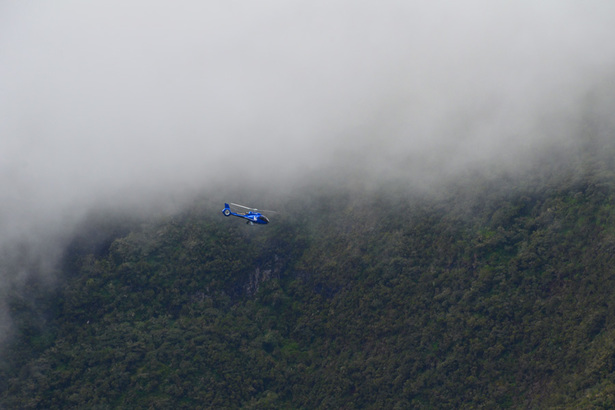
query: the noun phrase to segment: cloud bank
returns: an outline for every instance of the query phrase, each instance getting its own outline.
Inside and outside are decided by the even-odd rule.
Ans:
[[[120,208],[177,201],[201,190],[222,185],[286,189],[319,174],[343,175],[354,169],[376,180],[405,176],[433,184],[442,176],[478,164],[523,167],[524,157],[575,137],[587,95],[613,77],[615,62],[615,2],[594,0],[583,1],[499,2],[476,0],[460,2],[410,0],[301,2],[272,0],[250,1],[60,1],[0,2],[0,282],[0,345],[12,326],[5,295],[27,299],[27,282],[33,278],[43,287],[61,250],[62,241],[81,217],[94,207]],[[613,105],[600,108],[602,117],[611,117]]]
[[[6,2],[0,5],[0,116],[0,245],[24,234],[36,236],[42,228],[58,225],[96,205],[146,202],[150,195],[193,191],[225,181],[290,185],[322,169],[356,167],[383,178],[396,173],[423,170],[421,177],[489,160],[516,166],[526,154],[552,142],[569,138],[583,100],[598,80],[614,70],[615,54],[614,2],[602,1],[524,1],[507,4],[482,0],[452,3],[443,1],[303,2],[271,0],[210,2],[194,1],[61,1],[53,2]]]

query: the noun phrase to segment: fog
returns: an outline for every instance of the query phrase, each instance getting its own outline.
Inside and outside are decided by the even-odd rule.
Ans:
[[[417,1],[360,2],[335,0],[324,2],[274,1],[62,1],[0,2],[0,244],[9,254],[15,241],[38,239],[40,249],[59,232],[65,232],[94,206],[131,207],[156,202],[178,203],[203,190],[224,184],[251,189],[260,186],[283,190],[315,177],[357,169],[377,180],[407,175],[409,179],[437,184],[438,178],[477,164],[496,164],[513,169],[523,167],[528,157],[575,137],[576,125],[587,98],[615,69],[615,3],[608,1]],[[5,269],[2,288],[17,282]]]

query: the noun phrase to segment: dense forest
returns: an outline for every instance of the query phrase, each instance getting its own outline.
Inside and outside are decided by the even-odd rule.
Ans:
[[[466,173],[433,191],[409,189],[398,180],[367,187],[334,183],[308,187],[269,199],[279,211],[267,226],[247,226],[239,219],[223,217],[218,199],[206,194],[182,212],[141,218],[94,212],[67,246],[58,269],[60,277],[52,287],[34,279],[7,297],[18,330],[4,352],[0,373],[0,407],[5,408],[380,408],[612,408],[615,404],[615,152],[609,137],[573,144],[520,172]]]

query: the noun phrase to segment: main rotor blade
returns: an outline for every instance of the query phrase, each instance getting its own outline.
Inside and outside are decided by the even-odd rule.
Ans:
[[[260,209],[257,211],[261,212],[272,213],[279,213],[278,211],[268,210],[264,210]]]
[[[243,208],[254,211],[263,212],[278,213],[277,211],[267,210],[261,210],[234,203],[230,203],[230,205],[231,205]]]
[[[242,205],[234,203],[231,202],[230,205],[236,206],[247,209],[257,211],[257,209],[256,208],[252,208]]]

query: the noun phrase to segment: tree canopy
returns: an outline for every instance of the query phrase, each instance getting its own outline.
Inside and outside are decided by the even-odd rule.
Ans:
[[[600,142],[560,160],[541,164],[520,175],[467,175],[435,193],[412,193],[393,183],[367,189],[349,188],[304,190],[278,203],[286,211],[264,228],[226,219],[204,199],[181,213],[128,223],[104,218],[95,221],[65,249],[61,285],[50,293],[35,282],[8,300],[20,332],[8,349],[0,374],[0,404],[7,408],[381,408],[424,408],[529,407],[606,408],[615,405],[615,175],[613,146]]]

